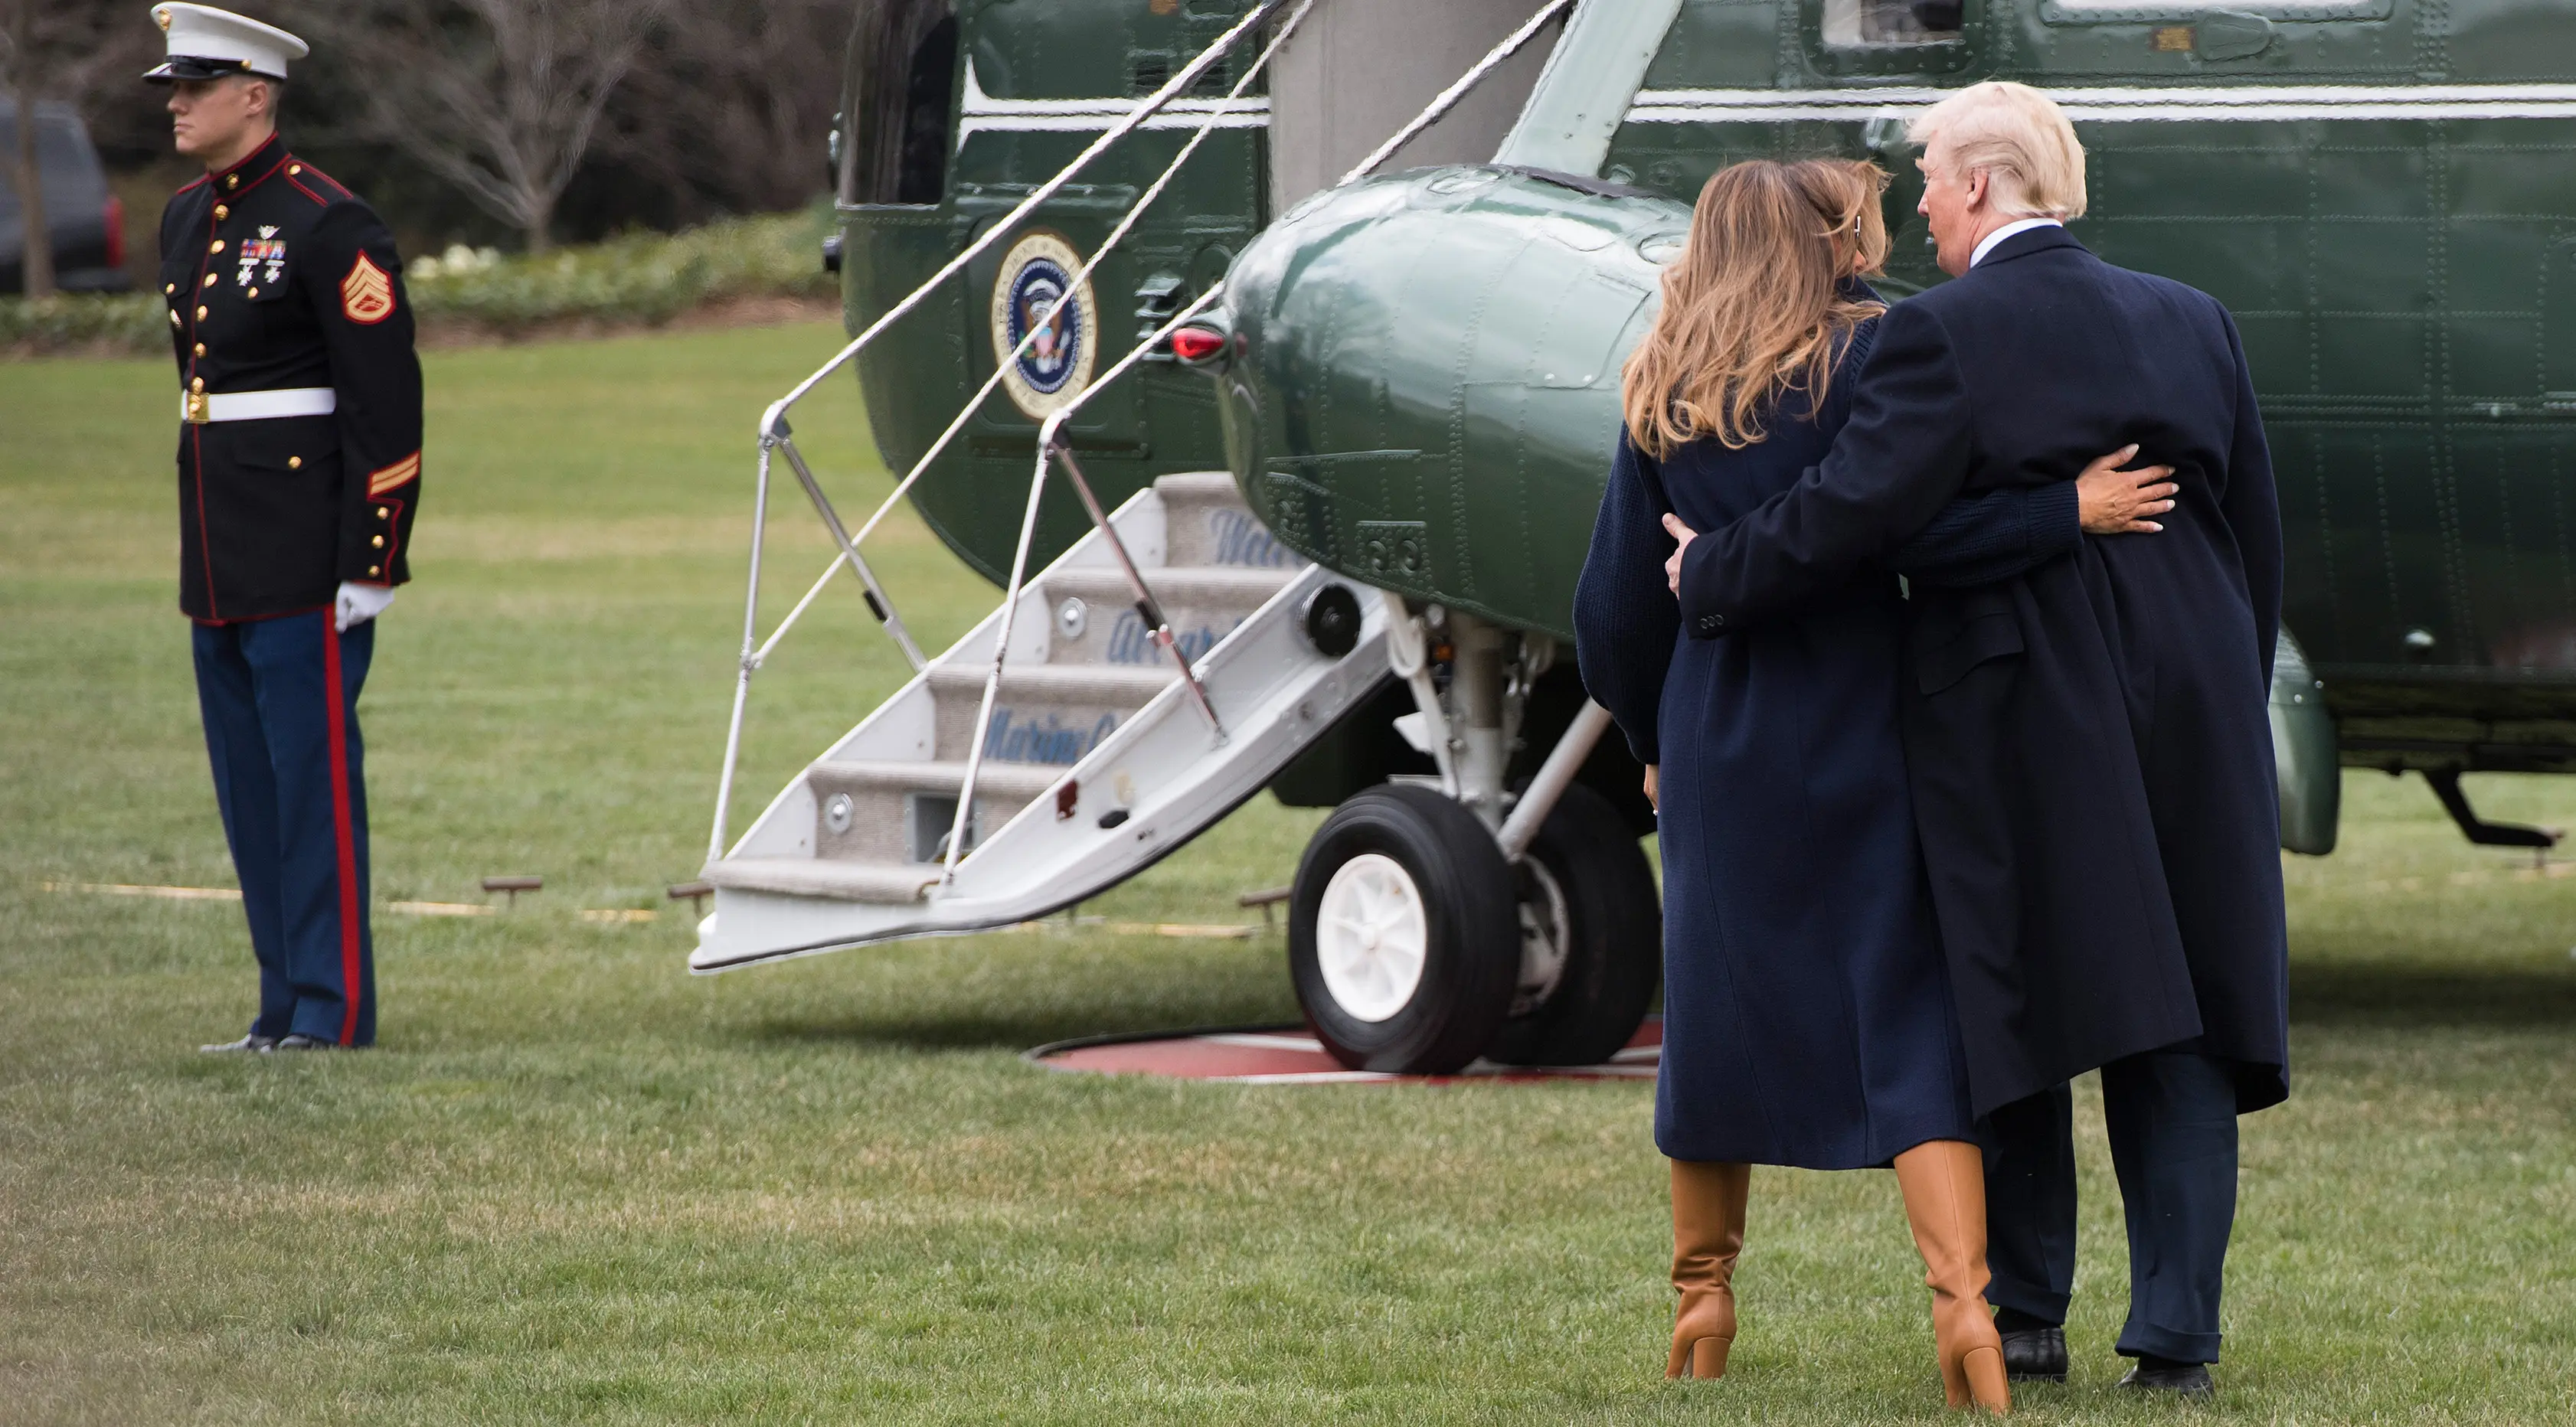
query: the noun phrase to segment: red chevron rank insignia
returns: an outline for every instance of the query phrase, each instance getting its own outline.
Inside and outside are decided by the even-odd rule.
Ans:
[[[371,325],[382,321],[394,311],[395,299],[391,278],[362,251],[340,285],[344,313],[352,322]]]

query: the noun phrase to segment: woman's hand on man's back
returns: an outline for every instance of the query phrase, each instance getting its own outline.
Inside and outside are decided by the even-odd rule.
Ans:
[[[2162,525],[2146,517],[2163,514],[2174,507],[2178,486],[2169,480],[2173,468],[2159,465],[2120,469],[2140,449],[2135,443],[2095,459],[2077,478],[2080,524],[2087,534],[2161,533]]]

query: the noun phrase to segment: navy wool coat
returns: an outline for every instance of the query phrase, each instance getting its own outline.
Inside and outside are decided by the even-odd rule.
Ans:
[[[1744,517],[1819,461],[1850,409],[1854,373],[1872,338],[1865,324],[1848,347],[1821,411],[1796,394],[1767,417],[1768,439],[1737,451],[1702,439],[1655,460],[1622,435],[1576,599],[1577,656],[1587,691],[1611,711],[1640,761],[1659,765],[1666,936],[1664,1041],[1657,1096],[1656,1143],[1668,1157],[1833,1169],[1877,1166],[1924,1140],[1968,1138],[1971,1122],[1966,1064],[1917,848],[1898,722],[1902,609],[1894,573],[1861,571],[1801,614],[1730,641],[1689,640],[1662,570],[1674,544],[1659,522],[1667,510],[1702,532]],[[1899,563],[1966,579],[2068,549],[2078,536],[2072,485],[2049,491],[2014,490],[1959,504],[1901,556]]]
[[[2237,1063],[2239,1110],[2259,1109],[2287,1095],[2286,959],[2275,784],[2266,702],[2281,596],[2282,546],[2273,478],[2258,409],[2233,320],[2213,298],[2181,284],[2104,264],[2059,227],[2009,237],[1967,274],[1890,309],[1855,388],[1853,413],[1822,465],[1739,521],[1690,545],[1680,595],[1689,634],[1724,643],[1825,604],[1960,495],[2064,484],[2097,454],[2137,441],[2142,460],[2172,465],[2181,491],[2158,536],[2080,537],[2072,554],[1990,583],[1946,589],[1918,578],[1909,607],[1902,701],[1914,803],[1960,1015],[1975,1106],[1980,1114],[2125,1055],[2184,1042]]]

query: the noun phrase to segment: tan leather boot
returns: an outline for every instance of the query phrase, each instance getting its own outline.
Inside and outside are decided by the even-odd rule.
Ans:
[[[1675,1249],[1671,1279],[1681,1296],[1666,1377],[1716,1378],[1723,1375],[1737,1322],[1730,1279],[1742,1247],[1750,1168],[1746,1163],[1671,1161],[1671,1191]]]
[[[1975,1145],[1961,1141],[1930,1141],[1895,1157],[1894,1164],[1913,1234],[1927,1268],[1926,1281],[1933,1289],[1936,1348],[1949,1407],[1956,1409],[1973,1405],[1999,1415],[2009,1412],[2010,1400],[1999,1335],[1983,1292],[1990,1278],[1986,1260],[1986,1221],[1981,1153]]]

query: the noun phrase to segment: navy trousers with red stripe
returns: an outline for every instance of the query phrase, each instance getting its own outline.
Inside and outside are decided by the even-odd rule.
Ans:
[[[355,707],[372,655],[373,623],[335,633],[331,610],[194,628],[194,663],[216,793],[260,970],[260,1002],[252,1033],[275,1038],[294,1033],[346,1045],[369,1045],[375,1033],[375,992],[368,910],[369,887],[362,749]]]

